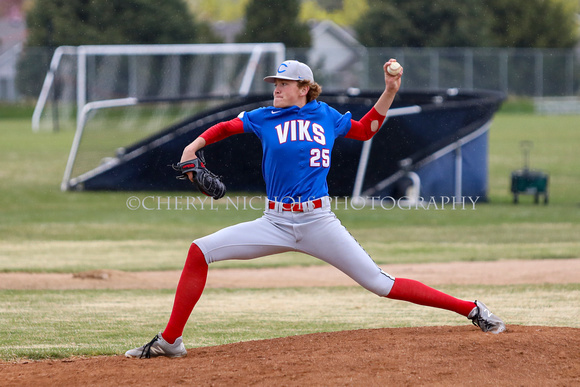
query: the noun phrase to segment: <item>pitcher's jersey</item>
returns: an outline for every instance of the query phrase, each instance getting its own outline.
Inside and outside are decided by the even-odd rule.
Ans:
[[[269,200],[289,203],[293,202],[313,200],[328,195],[327,177],[331,163],[331,153],[336,138],[347,134],[351,127],[351,113],[342,114],[325,103],[313,100],[301,108],[294,106],[286,108],[264,107],[248,112],[242,112],[239,116],[243,123],[244,131],[255,133],[261,141],[263,150],[262,171]]]

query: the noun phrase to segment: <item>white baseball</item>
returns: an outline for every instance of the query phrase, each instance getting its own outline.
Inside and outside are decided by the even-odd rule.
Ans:
[[[402,68],[402,66],[397,62],[392,62],[387,68],[387,72],[391,75],[395,76],[399,74],[401,72]]]

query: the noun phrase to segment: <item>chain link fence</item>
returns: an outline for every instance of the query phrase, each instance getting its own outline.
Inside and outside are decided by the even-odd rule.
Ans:
[[[396,48],[359,48],[346,65],[339,68],[333,65],[333,55],[322,55],[307,49],[286,48],[286,57],[306,61],[312,67],[318,82],[328,91],[344,90],[352,87],[367,90],[380,90],[383,86],[382,64],[391,57],[397,58],[405,67],[405,79],[402,87],[407,89],[446,88],[479,89],[499,90],[510,96],[537,97],[580,97],[580,51],[576,49],[527,49],[505,48]],[[53,50],[48,48],[25,48],[3,53],[0,57],[0,101],[15,101],[38,98],[44,78],[48,70]]]
[[[572,49],[527,49],[505,48],[368,48],[362,50],[360,55],[338,71],[326,72],[325,69],[332,58],[327,56],[312,64],[314,71],[323,82],[326,89],[355,87],[367,90],[378,90],[384,86],[382,65],[388,58],[396,58],[404,66],[405,72],[403,87],[411,89],[455,88],[500,90],[507,95],[529,97],[549,97],[580,96],[580,51]],[[307,50],[287,49],[289,54],[307,60],[314,55]]]

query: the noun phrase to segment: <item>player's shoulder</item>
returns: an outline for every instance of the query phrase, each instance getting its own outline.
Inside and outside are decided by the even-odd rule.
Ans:
[[[262,116],[267,116],[270,111],[274,109],[272,106],[264,106],[266,107],[261,107],[248,111],[243,111],[238,114],[238,118],[242,119],[252,117],[252,118],[256,118]]]
[[[326,115],[331,116],[335,118],[337,118],[342,115],[339,111],[332,106],[327,103],[323,101],[314,100],[314,101],[309,102],[311,103],[315,102],[316,103],[312,105],[312,111],[317,113]]]
[[[270,116],[272,111],[276,111],[281,109],[277,108],[273,107],[275,106],[262,106],[264,107],[259,107],[248,112],[247,113],[255,116],[259,116],[261,115],[266,116]]]

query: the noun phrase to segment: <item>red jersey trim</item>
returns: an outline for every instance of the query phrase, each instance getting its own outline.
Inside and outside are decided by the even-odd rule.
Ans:
[[[211,127],[205,131],[200,135],[206,142],[206,146],[222,140],[228,137],[236,134],[240,134],[244,132],[243,126],[243,122],[238,118],[227,121],[221,122]]]
[[[353,139],[361,141],[366,141],[373,137],[378,131],[384,121],[386,116],[384,116],[377,112],[374,107],[366,114],[359,121],[351,120],[351,128],[347,134],[346,134],[345,138]],[[377,122],[373,125],[373,121]],[[373,132],[373,127],[375,129]]]

